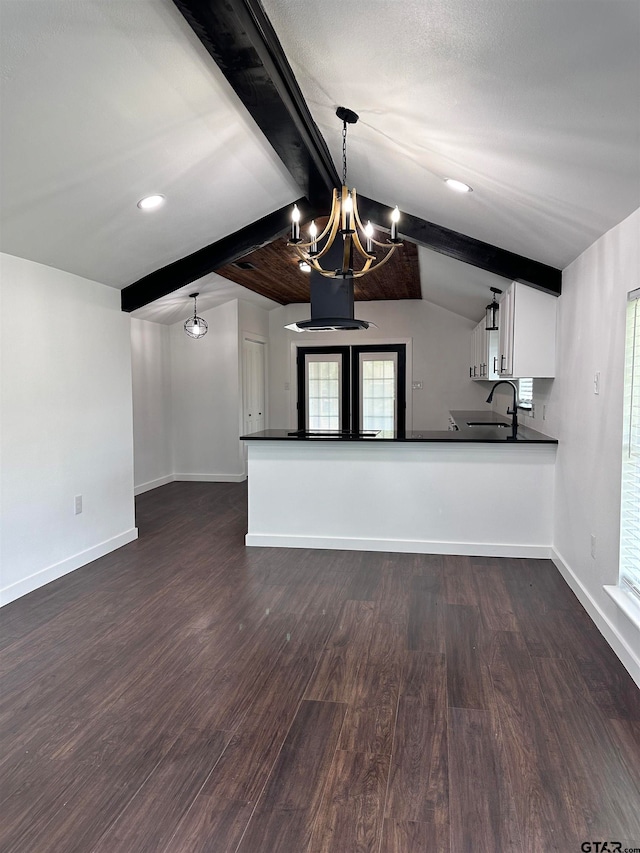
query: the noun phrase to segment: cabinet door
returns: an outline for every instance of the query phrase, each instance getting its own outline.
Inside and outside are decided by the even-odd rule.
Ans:
[[[470,337],[470,358],[469,377],[473,379],[477,378],[477,327],[474,328]]]
[[[557,297],[515,281],[505,293],[500,305],[500,341],[498,363],[498,371],[501,377],[525,378],[544,377],[553,377],[555,373],[555,346]]]
[[[486,339],[486,363],[485,378],[492,381],[499,379],[500,375],[498,371],[499,353],[499,330],[493,330],[491,331],[485,331]]]
[[[515,300],[515,289],[516,285],[514,282],[506,291],[500,303],[499,316],[499,349],[497,363],[497,371],[500,376],[511,376],[513,370],[514,322]]]

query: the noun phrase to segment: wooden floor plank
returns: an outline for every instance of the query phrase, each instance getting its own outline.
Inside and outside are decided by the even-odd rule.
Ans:
[[[338,750],[330,768],[322,805],[317,816],[307,853],[341,853],[345,851],[357,851],[361,853],[378,853],[380,842],[386,785],[389,767],[389,758],[383,756]]]
[[[327,643],[327,649],[323,652],[317,669],[307,689],[305,698],[324,701],[343,702],[350,701],[355,689],[358,671],[363,662],[366,658],[374,627],[375,606],[373,602],[348,600],[344,604],[333,632]]]
[[[408,648],[412,650],[439,653],[444,652],[444,623],[443,619],[444,595],[444,578],[442,564],[442,558],[434,564],[421,567],[411,580],[408,628]]]
[[[392,746],[405,644],[406,632],[398,623],[375,623],[373,629],[365,660],[360,665],[349,701],[340,739],[340,748],[348,751],[390,755]]]
[[[525,642],[517,633],[506,632],[497,636],[490,668],[495,697],[495,707],[502,733],[506,766],[514,795],[524,853],[537,853],[541,850],[565,853],[589,838],[580,800],[580,789],[575,780],[575,767],[568,765],[558,737],[556,724],[549,712]]]
[[[510,595],[504,580],[506,560],[494,558],[477,559],[471,558],[473,582],[476,592],[475,601],[470,602],[478,604],[483,627],[490,631],[519,631],[519,626]]]
[[[385,817],[383,824],[383,832],[380,853],[424,853],[450,853],[449,837],[448,832],[443,833],[441,825],[435,819],[429,822],[401,821]]]
[[[490,712],[457,708],[451,708],[449,713],[450,775],[449,804],[451,828],[451,850],[473,853],[520,853],[522,846],[510,780],[504,760],[501,734]]]
[[[239,853],[255,853],[259,850],[281,853],[307,850],[310,842],[313,826],[318,815],[344,716],[345,706],[338,703],[305,701],[301,705],[247,830],[238,849]]]
[[[408,697],[400,697],[386,806],[386,816],[401,820],[432,821],[434,811],[439,813],[436,819],[448,820],[447,810],[448,798],[448,770],[446,708],[442,705],[436,709],[427,709],[415,699]]]
[[[447,667],[448,701],[450,707],[484,709],[488,707],[487,686],[488,675],[485,648],[487,638],[482,631],[478,605],[445,605],[444,615],[445,621],[445,640]]]

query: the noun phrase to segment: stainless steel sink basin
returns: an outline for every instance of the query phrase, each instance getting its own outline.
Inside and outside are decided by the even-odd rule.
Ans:
[[[499,422],[467,422],[466,426],[473,427],[486,427],[503,428],[507,428],[511,427],[511,424]]]

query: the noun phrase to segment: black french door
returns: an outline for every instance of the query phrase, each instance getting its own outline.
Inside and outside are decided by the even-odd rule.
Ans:
[[[403,432],[406,426],[406,346],[402,344],[373,344],[347,347],[298,347],[297,359],[298,430],[386,431]]]

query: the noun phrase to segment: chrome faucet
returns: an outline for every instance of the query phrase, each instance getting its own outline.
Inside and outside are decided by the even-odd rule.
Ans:
[[[518,423],[517,419],[518,399],[518,389],[514,382],[507,380],[500,380],[493,385],[486,402],[491,404],[494,393],[497,387],[503,384],[509,385],[513,390],[513,405],[512,409],[507,408],[507,414],[512,414],[512,433],[509,440],[516,440]]]

